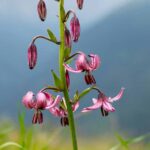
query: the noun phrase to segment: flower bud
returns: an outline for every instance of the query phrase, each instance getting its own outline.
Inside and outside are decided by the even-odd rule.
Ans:
[[[68,27],[65,27],[65,33],[64,31],[65,35],[65,45],[67,48],[71,48],[72,43],[70,31],[66,28]]]
[[[70,86],[70,78],[68,70],[67,69],[65,75],[66,79],[66,83],[68,90]]]
[[[37,60],[37,49],[34,43],[32,43],[28,49],[28,64],[30,69],[33,69],[35,67]]]
[[[71,34],[73,41],[76,42],[78,41],[80,34],[80,24],[78,18],[74,15],[70,22]]]
[[[79,9],[82,9],[83,7],[83,0],[77,0],[77,4]]]
[[[41,21],[45,21],[47,13],[46,5],[44,1],[43,0],[39,0],[39,2],[37,8],[38,13],[39,17],[41,20]]]

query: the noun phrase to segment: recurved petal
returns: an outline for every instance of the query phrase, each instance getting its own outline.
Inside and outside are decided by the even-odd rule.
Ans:
[[[91,57],[91,61],[90,64],[91,70],[95,70],[99,67],[101,63],[100,58],[99,56],[94,54],[90,54],[89,57]]]
[[[36,105],[37,109],[45,109],[47,105],[47,100],[45,94],[43,92],[39,92],[36,97]]]
[[[31,109],[35,106],[35,103],[33,99],[33,94],[34,96],[33,92],[29,91],[30,92],[26,92],[28,93],[23,97],[22,102],[26,108]]]
[[[57,104],[58,106],[59,101],[60,103],[61,97],[62,96],[58,95],[53,102],[54,103],[52,103],[46,107],[46,109],[50,109],[56,106]]]
[[[73,112],[77,110],[79,107],[79,102],[76,102],[72,107]]]
[[[95,105],[98,101],[97,99],[93,98],[92,100]]]
[[[124,92],[125,88],[121,88],[120,92],[118,93],[119,94],[112,98],[110,96],[108,100],[110,102],[118,101],[117,100],[121,99]]]
[[[58,117],[64,117],[65,115],[65,114],[64,110],[61,109],[57,107],[53,107],[48,110],[55,116]]]
[[[67,70],[74,73],[81,73],[83,71],[81,70],[75,70],[68,65],[66,64],[64,64],[66,70]]]
[[[110,112],[114,112],[115,110],[115,109],[111,104],[107,102],[103,102],[102,106],[105,111]]]
[[[56,107],[51,108],[49,109],[50,113],[57,117],[59,117],[60,116],[59,111],[60,110]]]
[[[97,103],[89,107],[83,108],[82,112],[87,112],[98,109],[101,107],[102,103],[101,102],[97,102]]]

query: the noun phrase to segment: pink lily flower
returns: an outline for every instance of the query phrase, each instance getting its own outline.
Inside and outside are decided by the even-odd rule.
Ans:
[[[52,107],[49,109],[50,113],[52,113],[54,116],[59,117],[60,117],[60,122],[62,126],[66,126],[69,125],[68,115],[67,111],[67,107],[64,98],[63,100],[63,104],[64,102],[65,109],[60,106],[58,107],[59,106]],[[72,111],[74,112],[78,109],[79,105],[79,102],[76,102],[76,103],[72,105]]]
[[[108,116],[109,111],[110,112],[114,112],[115,110],[115,108],[110,104],[113,102],[117,101],[122,98],[122,96],[124,92],[124,88],[121,88],[120,92],[117,94],[118,95],[112,98],[111,97],[107,97],[103,94],[105,93],[100,92],[98,96],[98,99],[93,98],[93,104],[95,104],[89,107],[84,108],[82,111],[83,112],[87,112],[98,109],[101,109],[102,116]]]
[[[94,76],[90,73],[95,70],[99,67],[101,62],[100,63],[100,59],[98,55],[92,54],[88,55],[90,59],[90,61],[87,57],[83,52],[79,52],[78,54],[79,54],[77,58],[75,63],[76,69],[71,68],[69,65],[65,64],[64,65],[66,69],[67,70],[74,73],[78,73],[85,72],[85,82],[88,84],[96,84],[96,82]]]
[[[35,109],[35,112],[33,116],[32,123],[35,124],[38,122],[40,125],[43,121],[43,115],[41,111],[42,110],[49,109],[53,107],[58,104],[60,100],[60,96],[57,96],[55,100],[53,100],[52,95],[46,92],[42,91],[38,92],[35,98],[34,95],[32,91],[28,91],[30,92],[26,92],[28,93],[23,97],[22,102],[27,109]]]

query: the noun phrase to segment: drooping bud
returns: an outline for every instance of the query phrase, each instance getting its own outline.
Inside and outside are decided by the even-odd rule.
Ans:
[[[67,48],[71,48],[72,43],[70,31],[66,28],[68,27],[65,27],[65,33],[64,31],[65,35],[65,45]]]
[[[85,0],[77,0],[77,4],[79,9],[82,9],[83,7],[83,1]]]
[[[68,90],[70,86],[70,78],[68,70],[67,69],[65,75],[66,79],[66,83]]]
[[[77,19],[76,15],[74,15],[70,22],[71,35],[74,42],[77,42],[79,38],[80,34],[80,24],[78,18]]]
[[[46,5],[44,1],[45,0],[39,0],[39,2],[37,6],[37,9],[39,17],[41,20],[41,21],[45,21],[47,13]]]
[[[34,43],[32,43],[28,49],[28,64],[30,69],[33,69],[35,67],[37,60],[37,49]]]

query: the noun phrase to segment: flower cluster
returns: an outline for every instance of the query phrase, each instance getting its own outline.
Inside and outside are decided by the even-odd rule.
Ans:
[[[65,100],[64,99],[64,98],[59,95],[57,95],[54,99],[54,96],[48,92],[44,91],[46,90],[44,89],[40,91],[36,94],[36,96],[33,95],[35,94],[31,91],[27,92],[25,96],[23,97],[22,102],[24,106],[28,109],[34,109],[34,114],[32,119],[32,123],[34,124],[39,123],[39,124],[43,123],[43,116],[42,111],[45,110],[49,110],[49,112],[53,115],[57,117],[60,117],[60,121],[62,126],[64,126],[69,125],[68,118],[68,114]],[[79,106],[79,102],[73,103],[71,100],[70,102],[72,106],[72,110],[73,112],[76,111]]]
[[[49,29],[47,30],[49,37],[40,36],[34,37],[28,49],[28,64],[30,69],[33,69],[35,67],[37,60],[37,49],[35,43],[36,39],[40,38],[45,39],[58,45],[62,48],[63,46],[63,54],[59,61],[61,60],[62,64],[60,66],[60,72],[64,74],[59,77],[53,70],[52,73],[54,80],[54,85],[45,88],[41,90],[35,95],[30,91],[23,97],[22,102],[24,106],[28,109],[34,109],[34,113],[32,121],[33,124],[39,123],[40,125],[43,121],[43,115],[42,111],[47,110],[53,115],[60,118],[60,122],[63,127],[69,125],[69,110],[68,105],[73,113],[79,108],[80,99],[91,91],[94,90],[98,91],[98,98],[93,98],[93,105],[82,109],[81,112],[88,112],[93,110],[100,109],[103,116],[108,116],[109,112],[114,112],[115,110],[111,103],[121,99],[124,92],[124,88],[121,88],[120,92],[116,96],[112,98],[107,96],[98,88],[96,84],[96,80],[92,72],[97,70],[101,65],[101,61],[100,57],[96,54],[91,53],[87,55],[81,51],[72,54],[72,43],[78,41],[80,36],[80,23],[74,11],[70,10],[67,13],[61,5],[60,12],[65,15],[60,15],[61,19],[61,28],[63,27],[62,34],[63,32],[62,40],[61,37],[59,42],[53,32]],[[73,98],[67,100],[66,92],[70,97],[69,93],[69,89],[71,82],[69,72],[76,73],[84,73],[84,80],[87,85],[91,85],[92,86],[84,90],[80,93],[76,92]],[[37,8],[38,14],[41,21],[45,21],[47,12],[46,5],[44,0],[39,0]],[[65,96],[60,96],[60,94],[54,96],[46,90],[52,90],[55,92],[62,92]],[[83,0],[77,0],[77,5],[80,10],[83,6]],[[67,27],[67,22],[70,15],[73,15],[70,21],[70,28]],[[70,60],[75,60],[74,64],[75,68],[70,65]]]

